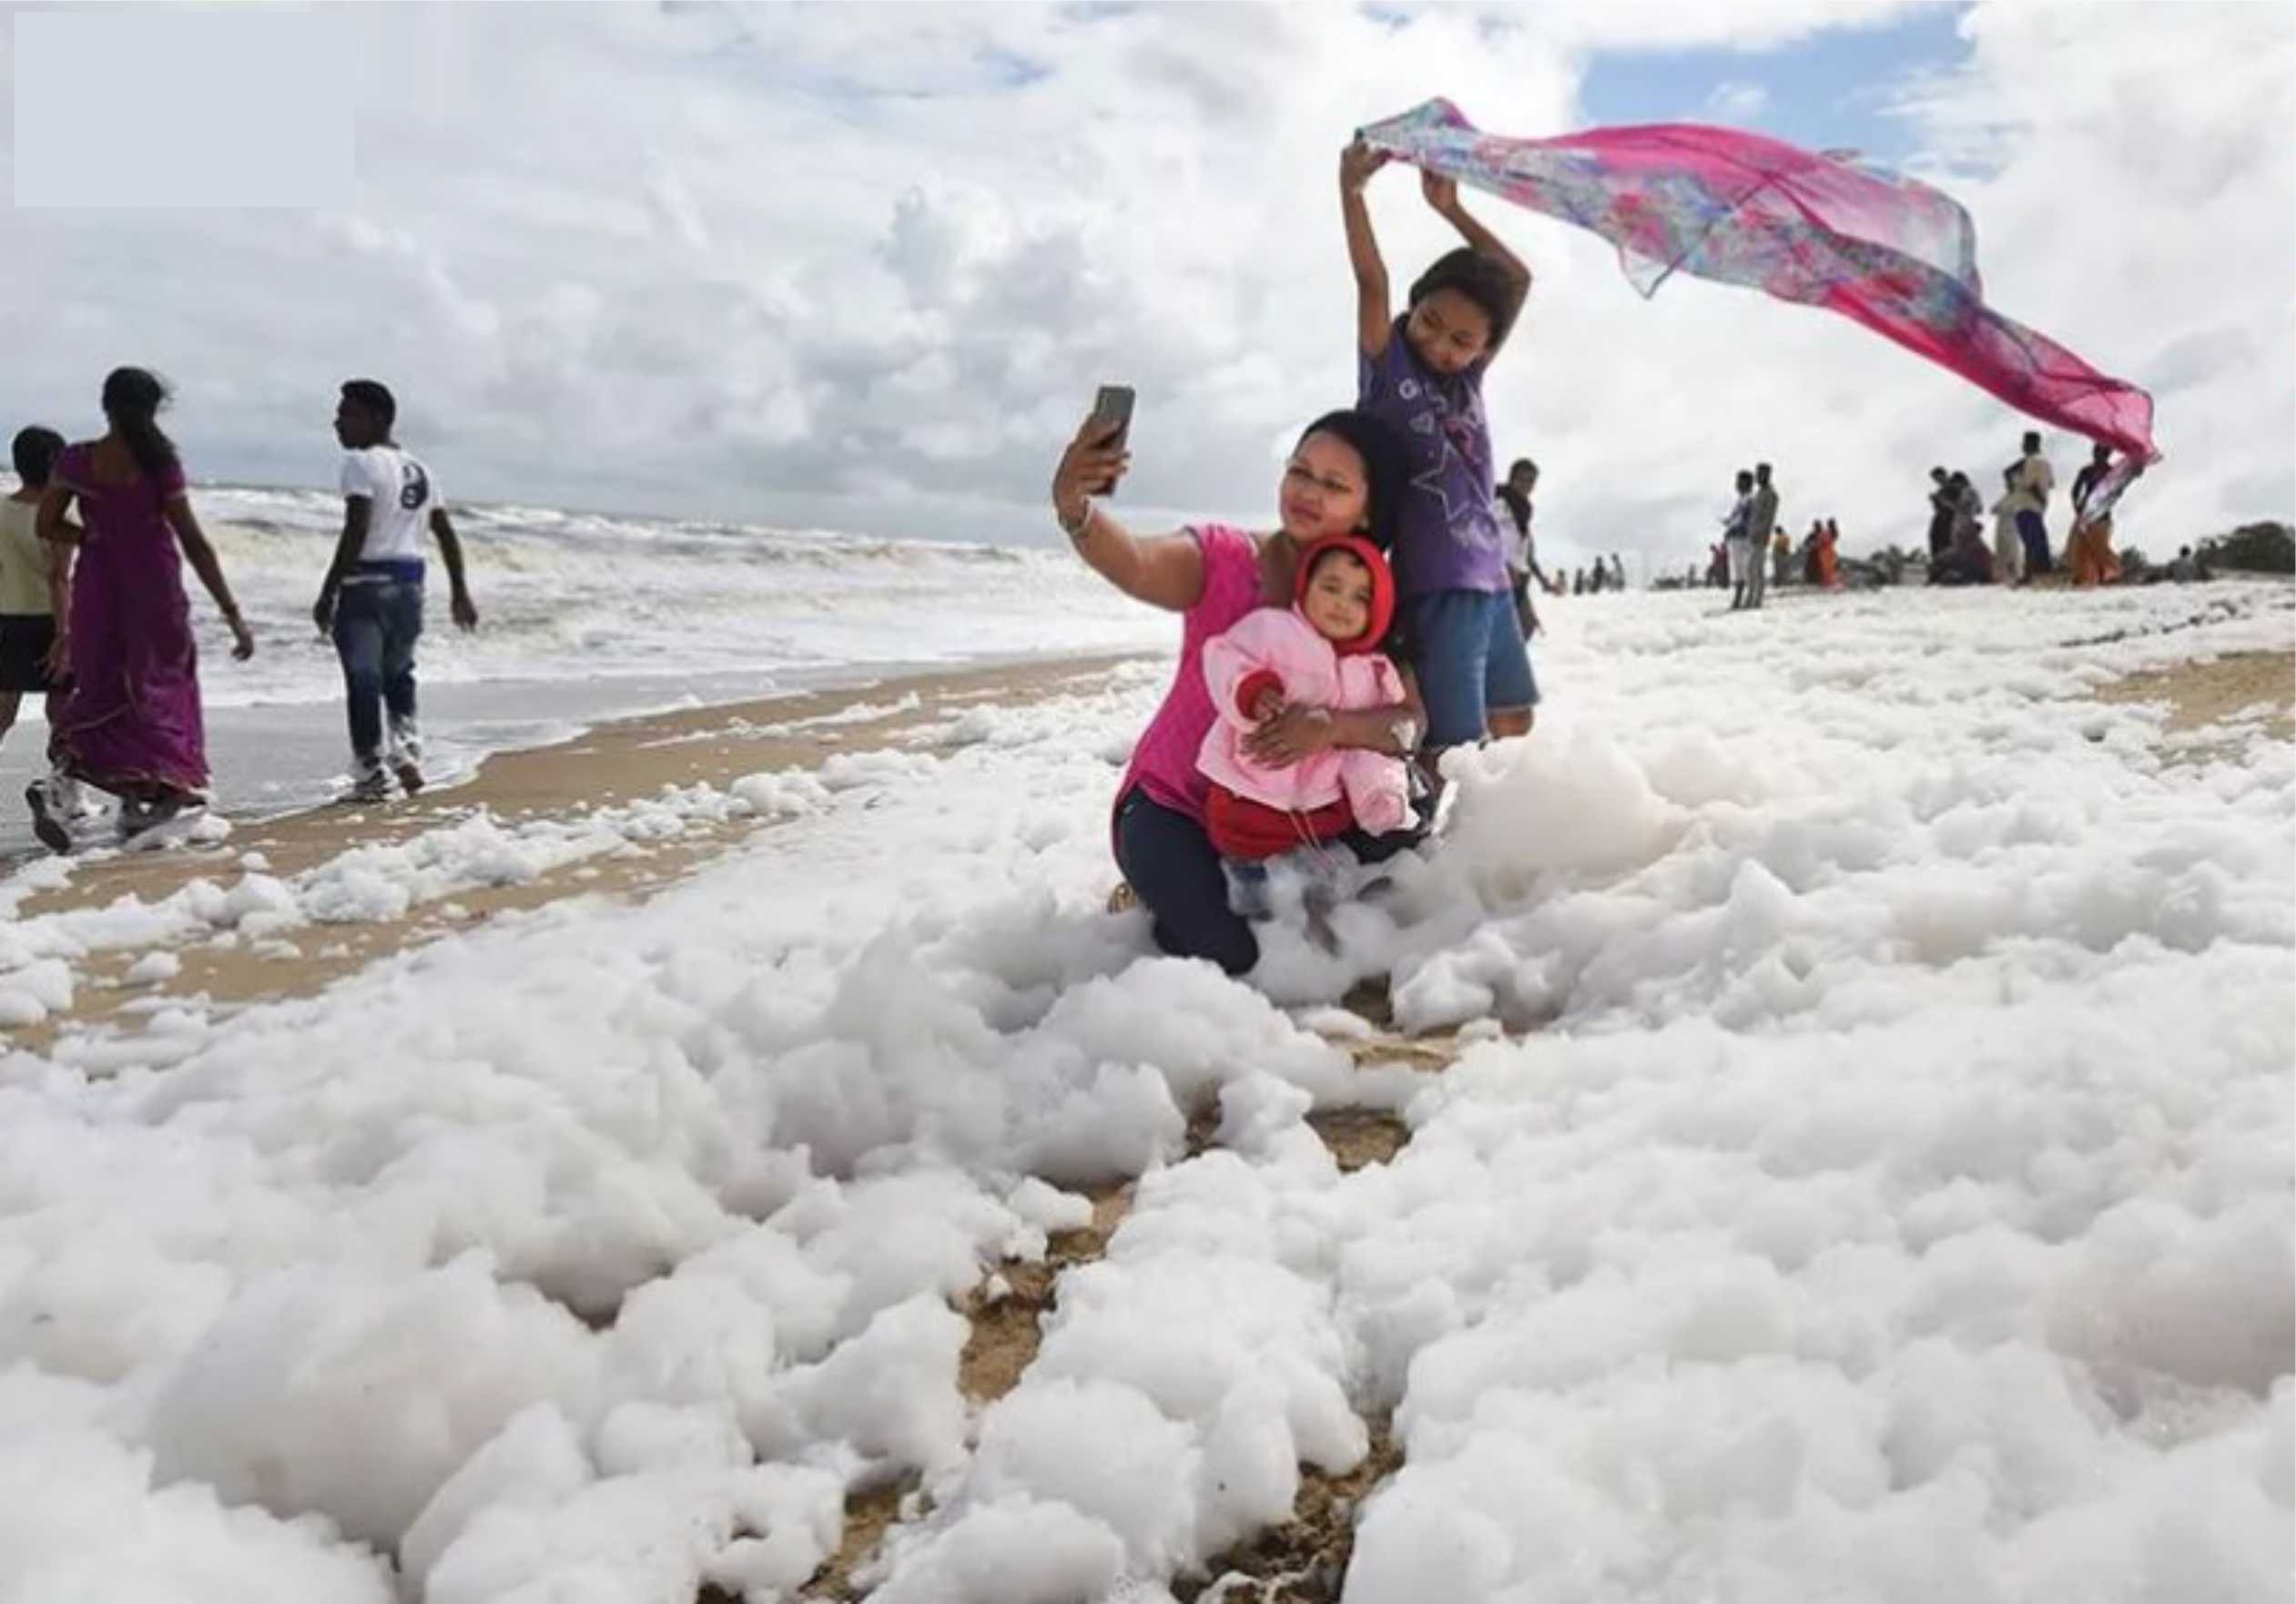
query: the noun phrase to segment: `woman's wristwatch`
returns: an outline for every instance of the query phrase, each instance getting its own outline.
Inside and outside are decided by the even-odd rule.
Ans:
[[[1056,520],[1063,532],[1074,543],[1081,542],[1089,527],[1094,510],[1094,504],[1090,495],[1081,499],[1078,511],[1073,519],[1061,513],[1056,507]]]
[[[1398,754],[1408,755],[1416,749],[1419,734],[1419,727],[1416,720],[1407,714],[1400,714],[1390,719],[1387,726],[1389,736],[1394,741]]]

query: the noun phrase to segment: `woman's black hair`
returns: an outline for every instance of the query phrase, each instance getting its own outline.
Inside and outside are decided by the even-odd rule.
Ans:
[[[56,431],[35,424],[24,428],[15,435],[11,445],[15,472],[25,485],[31,488],[46,487],[66,443]]]
[[[1300,437],[1300,444],[1317,433],[1328,434],[1346,442],[1357,454],[1365,468],[1369,540],[1383,553],[1392,552],[1403,498],[1409,481],[1408,463],[1400,440],[1384,421],[1360,410],[1348,409],[1328,412],[1307,426]]]
[[[1506,339],[1521,303],[1521,285],[1498,260],[1466,247],[1458,247],[1439,257],[1410,287],[1407,305],[1413,308],[1439,290],[1449,289],[1461,294],[1485,312],[1490,324],[1489,347],[1494,350]]]
[[[155,421],[170,394],[163,381],[147,370],[127,366],[113,371],[105,381],[101,400],[102,410],[143,473],[152,479],[161,479],[179,465],[179,458],[174,444]]]

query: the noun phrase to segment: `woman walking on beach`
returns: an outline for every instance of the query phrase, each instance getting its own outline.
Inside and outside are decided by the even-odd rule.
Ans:
[[[235,658],[251,656],[255,644],[189,503],[178,452],[156,421],[168,392],[155,374],[124,367],[108,375],[101,395],[107,433],[66,449],[40,503],[40,536],[60,550],[74,542],[66,516],[76,502],[83,527],[67,619],[60,620],[52,666],[72,679],[55,732],[56,758],[63,773],[121,798],[121,838],[129,838],[202,802],[208,779],[195,646],[178,553],[191,563],[233,634]],[[55,851],[69,851],[73,841],[45,782],[27,789],[36,835]]]
[[[1195,760],[1216,716],[1204,675],[1203,648],[1259,606],[1287,604],[1295,589],[1300,553],[1319,539],[1365,533],[1382,552],[1391,547],[1394,513],[1408,476],[1402,449],[1384,425],[1360,411],[1337,411],[1309,426],[1285,464],[1279,492],[1280,525],[1263,535],[1213,523],[1155,537],[1133,535],[1094,498],[1112,490],[1129,464],[1119,427],[1091,416],[1064,451],[1051,487],[1055,515],[1083,561],[1127,596],[1183,616],[1183,639],[1175,681],[1142,736],[1117,791],[1113,840],[1119,866],[1153,919],[1153,940],[1168,955],[1207,959],[1235,976],[1256,965],[1260,948],[1249,923],[1231,909],[1227,881],[1205,824],[1209,787]],[[1354,748],[1407,757],[1417,746],[1422,716],[1412,679],[1405,671],[1406,702],[1353,711],[1289,704],[1255,729],[1244,744],[1254,761],[1281,768],[1332,748]],[[1407,835],[1379,838],[1400,846]]]

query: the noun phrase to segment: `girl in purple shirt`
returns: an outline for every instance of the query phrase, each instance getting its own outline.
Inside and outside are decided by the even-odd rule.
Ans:
[[[1341,154],[1340,183],[1349,258],[1357,287],[1358,407],[1394,428],[1409,457],[1409,484],[1398,509],[1395,558],[1404,650],[1414,668],[1427,716],[1428,750],[1529,732],[1539,695],[1513,607],[1505,533],[1494,515],[1493,450],[1481,395],[1483,372],[1519,310],[1531,281],[1529,269],[1459,203],[1455,180],[1422,174],[1424,198],[1468,243],[1439,259],[1411,286],[1406,316],[1392,319],[1388,282],[1363,194],[1367,180],[1390,158],[1357,141]]]

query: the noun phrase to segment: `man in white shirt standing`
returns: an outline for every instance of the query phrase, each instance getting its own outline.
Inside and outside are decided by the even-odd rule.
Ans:
[[[1559,594],[1559,585],[1546,577],[1537,557],[1533,527],[1534,505],[1532,499],[1540,472],[1536,462],[1527,458],[1513,462],[1507,479],[1498,486],[1495,498],[1502,531],[1511,528],[1515,533],[1509,548],[1508,563],[1519,624],[1527,642],[1540,628],[1529,589],[1535,583],[1551,594]]]
[[[388,709],[389,767],[409,796],[423,786],[416,717],[415,646],[422,627],[424,564],[422,537],[425,527],[436,537],[450,578],[452,617],[464,631],[476,627],[479,614],[467,588],[462,549],[427,467],[394,442],[395,400],[385,385],[363,378],[344,383],[333,427],[345,452],[340,479],[347,507],[344,527],[312,615],[320,631],[330,634],[343,667],[353,759],[353,797],[378,801],[388,795],[383,712]]]
[[[2007,503],[2013,513],[2024,553],[2025,578],[2051,572],[2052,563],[2044,514],[2054,483],[2053,467],[2041,453],[2041,434],[2028,431],[2022,438],[2022,456],[2013,469]]]
[[[1747,606],[1748,570],[1751,548],[1749,533],[1752,515],[1755,482],[1752,472],[1741,471],[1735,478],[1735,499],[1722,521],[1727,554],[1729,578],[1734,592],[1730,610],[1740,610]]]

